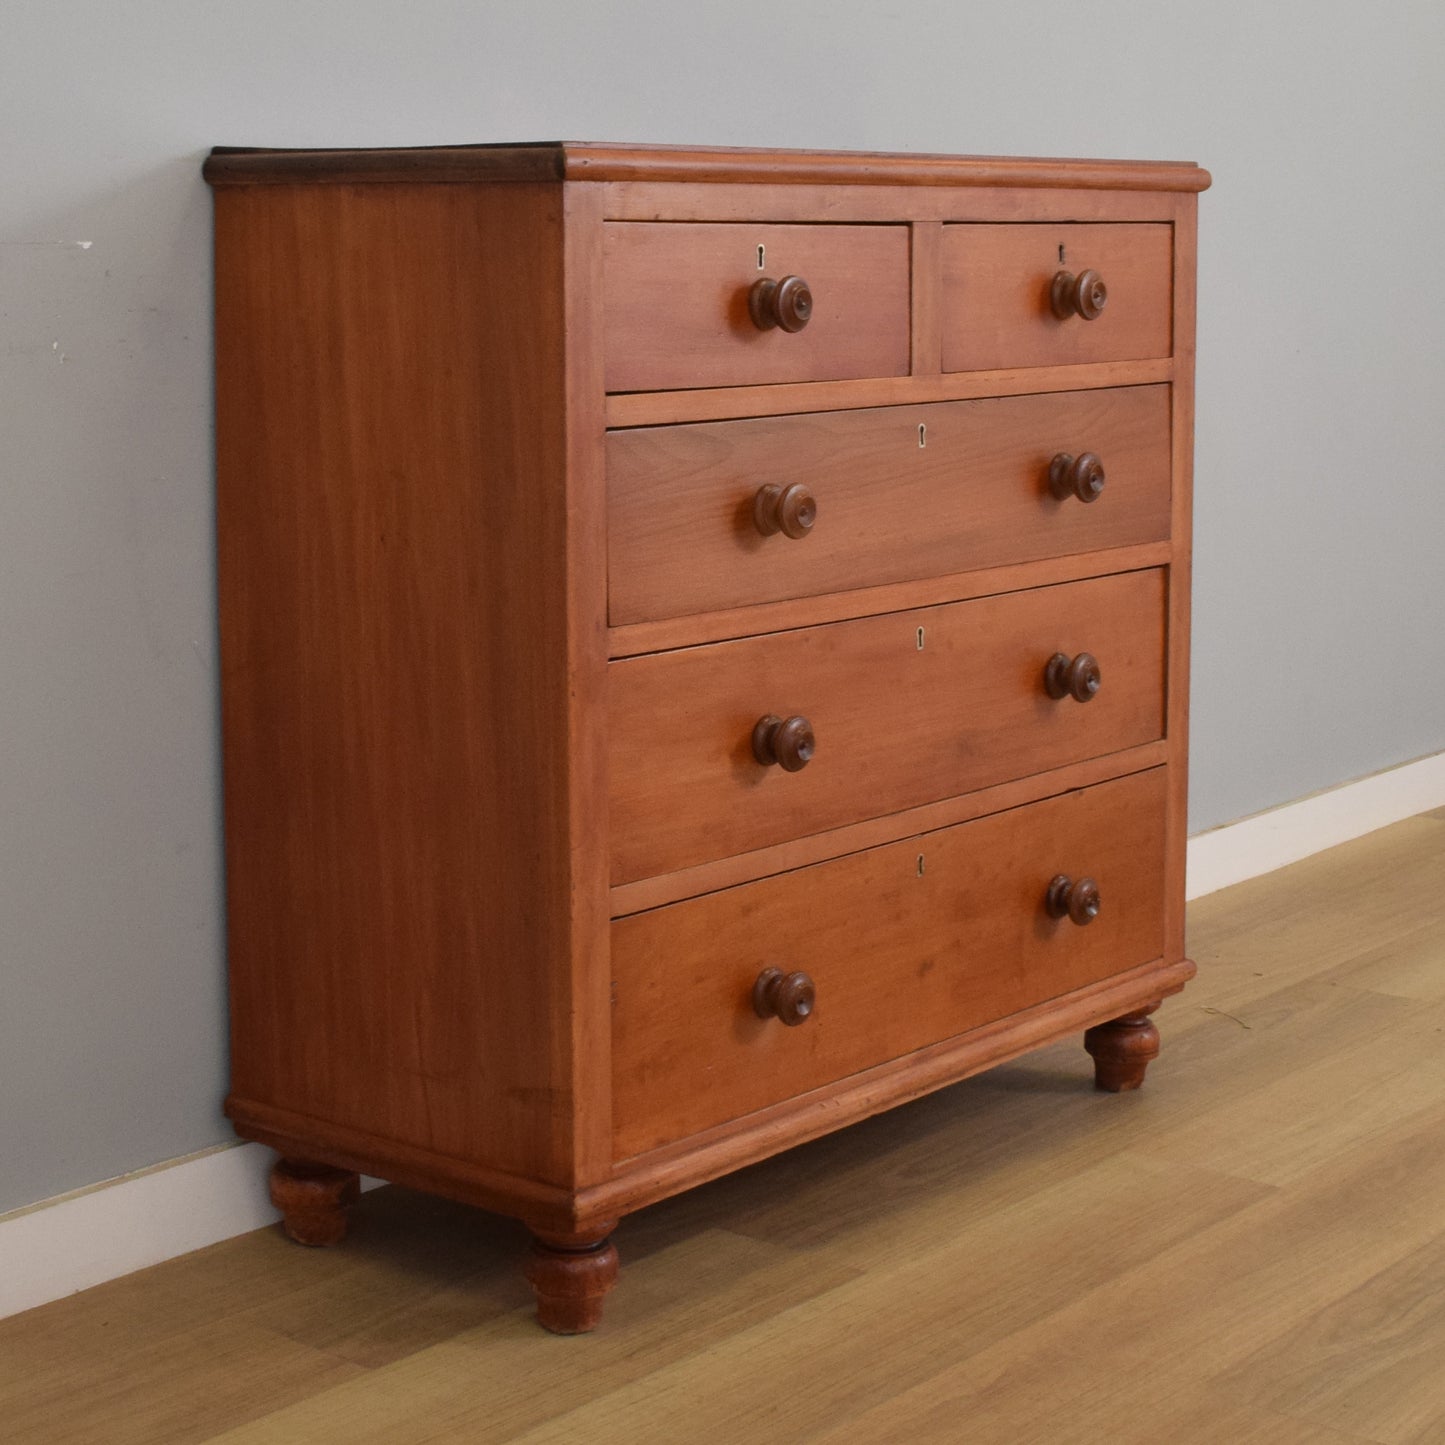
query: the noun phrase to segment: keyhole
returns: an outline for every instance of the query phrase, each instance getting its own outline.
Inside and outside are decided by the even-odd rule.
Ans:
[[[762,271],[765,267],[765,245],[759,244],[757,248],[757,269]]]
[[[1058,248],[1058,254],[1059,264],[1062,265],[1066,264],[1066,260],[1065,245],[1061,243]]]
[[[917,876],[921,878],[925,872],[925,856],[921,852],[917,857]]]
[[[926,447],[926,424],[920,423],[918,427],[918,445],[920,449]]]
[[[924,650],[925,642],[925,629],[921,626],[917,628],[916,637],[916,646],[919,651]]]

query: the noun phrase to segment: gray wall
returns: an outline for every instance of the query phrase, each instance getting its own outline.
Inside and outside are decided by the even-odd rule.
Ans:
[[[1202,200],[1193,827],[1203,828],[1445,746],[1445,662],[1439,642],[1445,304],[1438,253],[1445,226],[1440,137],[1445,134],[1445,9],[1435,0],[1399,4],[942,0],[861,6],[730,0],[730,4],[324,0],[147,0],[135,5],[8,0],[0,14],[0,1022],[0,1210],[221,1141],[224,1040],[210,446],[209,198],[198,169],[209,144],[336,145],[567,138],[1199,159],[1218,179]]]

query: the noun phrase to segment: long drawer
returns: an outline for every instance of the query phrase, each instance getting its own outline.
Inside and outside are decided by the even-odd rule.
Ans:
[[[609,615],[614,626],[1164,539],[1170,526],[1170,389],[1157,385],[615,431],[607,440]]]
[[[903,225],[818,225],[615,222],[604,227],[604,313],[605,387],[610,392],[742,385],[904,375],[909,369],[910,321],[909,229]],[[781,282],[790,275],[801,278],[809,293],[811,313],[798,331],[774,324],[760,330],[749,306],[749,294],[760,279]]]
[[[612,925],[614,1148],[622,1159],[730,1120],[1154,959],[1162,950],[1164,770],[1156,769],[827,863],[618,920]],[[753,1002],[755,983],[767,968],[805,973],[813,989],[812,1013],[797,1027],[757,1015]],[[1086,878],[1098,888],[1098,914],[1082,925],[1047,908],[1050,883],[1061,876],[1082,896]]]
[[[1162,736],[1164,720],[1165,576],[1155,569],[612,662],[608,674],[612,881],[623,884],[1145,743]],[[1050,695],[1046,670],[1055,656],[1087,673],[1086,653],[1098,663],[1099,687],[1086,701]]]
[[[946,372],[1166,357],[1172,353],[1172,227],[1166,224],[962,224],[943,227],[943,367]],[[1075,280],[1091,272],[1104,286],[1103,307],[1094,315],[1055,313],[1053,283],[1061,273]]]

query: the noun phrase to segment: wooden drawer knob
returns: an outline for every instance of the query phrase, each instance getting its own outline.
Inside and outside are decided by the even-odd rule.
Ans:
[[[1099,691],[1101,684],[1101,672],[1099,664],[1092,654],[1083,651],[1071,660],[1061,652],[1053,655],[1046,665],[1044,681],[1049,696],[1057,700],[1070,696],[1082,703],[1090,701]]]
[[[1097,499],[1104,488],[1106,477],[1101,459],[1090,451],[1076,456],[1060,452],[1052,458],[1049,471],[1049,485],[1051,493],[1061,501],[1073,495],[1086,504]]]
[[[1051,289],[1051,305],[1055,316],[1062,320],[1076,315],[1085,320],[1094,320],[1101,314],[1107,303],[1107,288],[1098,271],[1090,269],[1076,275],[1066,270],[1057,271],[1053,279]]]
[[[817,512],[816,500],[806,486],[797,483],[786,487],[770,484],[759,488],[754,500],[753,516],[758,532],[765,536],[781,533],[790,538],[801,539],[807,536],[815,523]]]
[[[1085,926],[1094,920],[1100,912],[1101,902],[1098,886],[1093,879],[1085,877],[1073,881],[1065,874],[1055,876],[1049,883],[1045,901],[1046,911],[1054,918],[1068,917],[1076,925]]]
[[[761,972],[752,991],[753,1008],[760,1018],[777,1018],[784,1024],[791,1027],[801,1025],[812,1015],[815,998],[815,985],[806,973],[799,971],[785,974],[778,967],[768,967]]]
[[[774,715],[766,715],[758,720],[752,732],[752,750],[757,761],[764,766],[779,765],[785,772],[799,772],[811,760],[815,749],[815,741],[812,725],[806,717],[794,716],[784,719]]]
[[[790,333],[801,332],[809,322],[813,305],[811,290],[803,278],[791,274],[779,280],[761,278],[753,283],[748,296],[749,313],[757,328],[764,331],[777,328]]]

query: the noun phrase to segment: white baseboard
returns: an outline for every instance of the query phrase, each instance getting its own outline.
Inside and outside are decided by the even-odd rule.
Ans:
[[[1409,817],[1445,806],[1445,751],[1388,769],[1192,837],[1188,844],[1186,895],[1190,900],[1274,870]]]
[[[273,1222],[278,1217],[267,1196],[266,1176],[274,1154],[255,1144],[221,1146],[0,1217],[0,1319]],[[1441,752],[1193,837],[1188,844],[1187,894],[1192,899],[1259,875],[1410,816],[1445,805],[1445,754]]]
[[[267,1196],[267,1173],[273,1154],[257,1145],[227,1145],[51,1200],[0,1219],[0,1317],[4,1317],[270,1223],[278,1217]]]
[[[274,1222],[279,1216],[268,1200],[267,1176],[275,1154],[258,1144],[226,1144],[0,1216],[0,1314],[3,1318]],[[363,1179],[363,1187],[375,1187],[379,1181]]]

